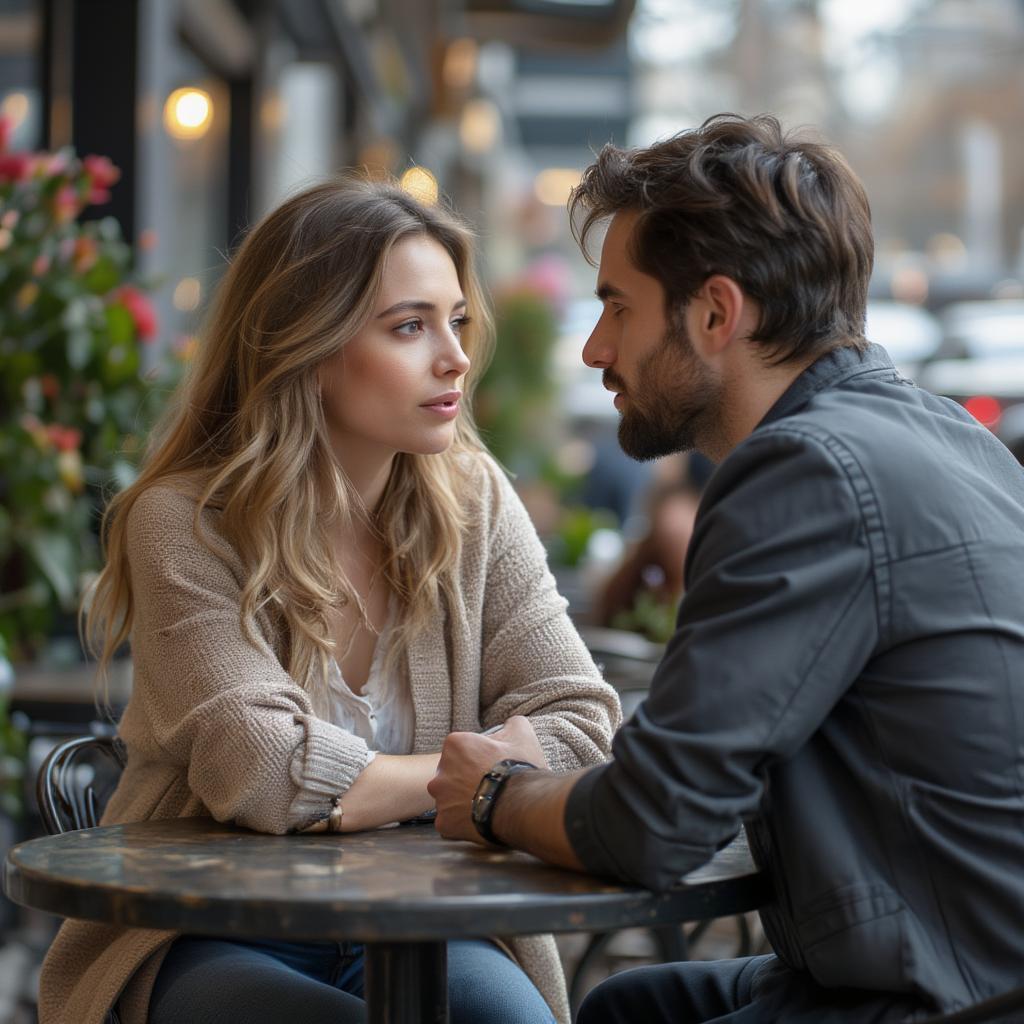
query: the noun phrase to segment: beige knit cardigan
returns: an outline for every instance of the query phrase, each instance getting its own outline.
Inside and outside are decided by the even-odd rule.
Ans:
[[[207,508],[202,515],[203,531],[214,552],[198,540],[192,527],[196,500],[185,489],[163,485],[148,489],[130,510],[127,545],[135,604],[133,692],[118,729],[128,749],[128,765],[104,815],[104,824],[202,814],[268,834],[289,832],[289,810],[319,793],[324,817],[334,796],[346,790],[366,761],[364,741],[314,715],[309,695],[282,669],[282,636],[269,619],[260,616],[253,645],[241,631],[239,613],[245,569],[218,527],[218,513]],[[484,729],[517,714],[529,716],[553,771],[567,771],[606,759],[621,716],[617,695],[602,679],[567,615],[531,521],[507,480],[489,459],[475,462],[455,600],[410,646],[406,660],[415,713],[414,753],[438,751],[448,731]],[[69,920],[63,924],[44,962],[40,983],[39,1024],[100,1024],[119,997],[123,1024],[144,1024],[155,975],[176,933]],[[509,939],[508,946],[563,1024],[570,1020],[564,980],[551,936]],[[304,766],[297,780],[293,762]]]

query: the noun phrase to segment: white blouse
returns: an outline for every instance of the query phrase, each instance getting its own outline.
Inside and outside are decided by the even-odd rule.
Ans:
[[[392,604],[386,625],[378,637],[367,680],[360,695],[355,694],[347,684],[335,659],[329,660],[327,681],[330,699],[330,722],[362,738],[370,749],[369,764],[377,752],[404,755],[413,751],[414,711],[410,687],[399,664],[393,664],[386,673],[383,667],[394,623],[394,608]]]

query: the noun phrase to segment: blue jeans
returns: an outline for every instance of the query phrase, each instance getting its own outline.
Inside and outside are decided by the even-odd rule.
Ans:
[[[185,936],[175,940],[159,971],[150,1002],[148,1024],[327,1024],[362,1024],[366,1018],[363,996],[363,947],[355,943],[241,942]],[[523,970],[490,942],[477,940],[448,942],[449,1001],[451,1024],[555,1024],[550,1009]]]

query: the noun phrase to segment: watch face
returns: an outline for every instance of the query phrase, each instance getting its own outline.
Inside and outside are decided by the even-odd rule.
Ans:
[[[485,818],[487,810],[491,803],[491,793],[489,792],[477,792],[474,796],[472,803],[471,816],[474,821],[479,821]]]

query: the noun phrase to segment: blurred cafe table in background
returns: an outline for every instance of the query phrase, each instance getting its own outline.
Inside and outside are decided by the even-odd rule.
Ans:
[[[10,849],[4,867],[4,890],[17,903],[62,916],[221,937],[363,941],[366,951],[365,990],[370,1024],[431,1024],[448,1021],[446,940],[553,932],[605,931],[634,926],[650,927],[740,913],[766,904],[770,889],[740,839],[666,893],[656,893],[545,865],[528,854],[442,840],[430,825],[410,825],[361,833],[272,836],[223,825],[206,818],[189,818],[92,828],[28,841]]]
[[[624,718],[628,719],[641,701],[646,697],[654,673],[664,653],[665,645],[654,642],[634,632],[581,624],[578,628],[581,637],[598,666],[603,676],[618,692],[622,706]]]
[[[91,731],[100,734],[113,732],[113,725],[127,703],[131,688],[131,662],[127,658],[115,660],[110,666],[106,691],[96,682],[96,664],[77,663],[67,666],[28,665],[16,667],[12,687],[8,695],[9,707],[13,723],[30,737],[78,735]]]

